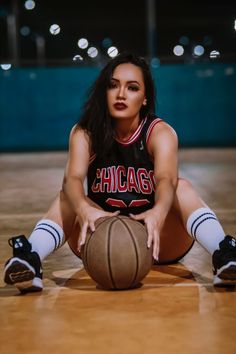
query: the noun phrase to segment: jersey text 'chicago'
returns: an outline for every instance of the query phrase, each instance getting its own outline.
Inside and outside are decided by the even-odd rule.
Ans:
[[[136,130],[129,139],[124,142],[116,139],[110,155],[104,159],[99,158],[95,155],[91,156],[91,160],[88,171],[88,194],[89,198],[99,205],[105,210],[110,211],[120,210],[122,214],[127,215],[130,213],[138,214],[152,207],[154,202],[156,184],[154,174],[154,168],[152,159],[147,150],[147,143],[153,127],[162,120],[156,117],[143,119]]]

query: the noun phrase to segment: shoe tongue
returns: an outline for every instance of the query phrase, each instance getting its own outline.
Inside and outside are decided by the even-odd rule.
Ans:
[[[25,236],[20,236],[18,237],[14,237],[13,241],[13,245],[14,253],[18,253],[17,254],[24,252],[30,252],[31,250],[31,244],[30,244]]]
[[[236,241],[233,237],[229,242],[232,247],[236,248]]]
[[[236,239],[231,236],[227,235],[223,241],[222,240],[223,246],[224,249],[226,247],[227,249],[227,246],[231,246],[230,247],[235,249],[236,251]]]
[[[24,246],[22,239],[20,238],[16,238],[14,242],[14,249],[18,249],[23,248],[23,244]]]

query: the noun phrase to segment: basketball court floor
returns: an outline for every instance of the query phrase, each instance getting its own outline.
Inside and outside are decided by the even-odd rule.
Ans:
[[[44,292],[22,295],[14,288],[5,285],[3,281],[3,267],[12,250],[7,243],[8,238],[14,235],[24,234],[28,236],[36,221],[40,219],[60,189],[66,158],[66,152],[51,153],[4,154],[0,156],[0,280],[0,317],[1,321],[0,342],[0,354],[37,354],[41,353],[72,354],[89,354],[93,353],[122,354],[176,353],[187,354],[236,354],[236,289],[213,288],[212,283],[211,258],[197,243],[180,263],[164,266],[154,266],[139,289],[120,291],[106,291],[99,289],[86,273],[79,259],[75,257],[66,245],[46,260],[44,264]],[[236,149],[215,149],[180,150],[180,167],[181,175],[190,179],[203,198],[218,215],[227,233],[236,236]]]

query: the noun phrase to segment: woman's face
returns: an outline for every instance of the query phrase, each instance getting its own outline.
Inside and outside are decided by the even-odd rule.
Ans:
[[[114,71],[111,78],[109,86],[107,90],[107,99],[108,109],[111,116],[116,119],[123,119],[134,118],[139,117],[139,113],[142,105],[146,105],[145,90],[143,75],[141,69],[137,66],[133,64],[129,63],[125,63],[117,66]]]

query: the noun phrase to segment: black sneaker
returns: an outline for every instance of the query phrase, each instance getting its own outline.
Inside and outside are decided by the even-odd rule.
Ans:
[[[213,276],[214,274],[213,283],[216,286],[231,286],[236,285],[236,239],[231,236],[227,235],[224,240],[220,242],[219,246],[219,250],[216,250],[213,254],[212,258],[213,266]]]
[[[5,265],[5,275],[4,279],[5,283],[16,286],[22,293],[40,291],[43,289],[42,280],[42,271],[40,258],[37,252],[31,252],[32,246],[24,235],[14,237],[10,238],[8,242],[13,249],[13,257],[8,260]]]

